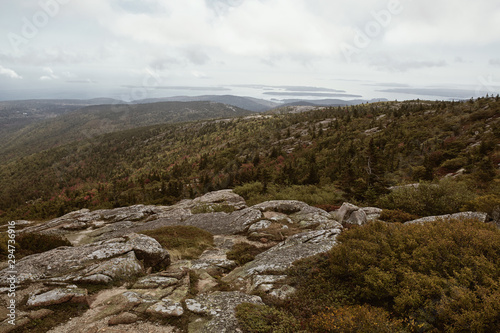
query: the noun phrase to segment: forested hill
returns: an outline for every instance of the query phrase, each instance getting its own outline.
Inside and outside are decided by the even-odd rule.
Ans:
[[[204,101],[194,101],[192,102],[163,102],[144,104],[126,104],[122,103],[97,105],[92,105],[61,114],[55,114],[52,118],[32,123],[24,127],[5,135],[0,144],[0,161],[4,161],[14,158],[24,156],[57,146],[64,145],[76,140],[88,139],[103,134],[138,127],[158,124],[182,122],[194,120],[236,117],[254,113],[231,105]]]
[[[0,167],[0,208],[3,220],[26,218],[47,218],[81,208],[105,208],[137,204],[167,204],[216,189],[235,188],[248,198],[275,196],[286,192],[289,199],[300,194],[301,199],[317,205],[338,204],[345,200],[388,208],[405,208],[387,191],[390,186],[427,181],[436,183],[435,188],[445,190],[434,194],[439,197],[425,199],[432,203],[446,198],[445,207],[436,208],[436,212],[458,210],[464,205],[473,205],[480,197],[500,201],[500,182],[498,166],[500,162],[500,98],[481,98],[464,102],[433,102],[425,101],[385,102],[346,107],[323,108],[298,114],[270,115],[257,115],[231,119],[203,121],[142,127],[103,135],[61,146],[18,159]],[[139,113],[124,111],[108,121],[114,127],[121,120],[130,125],[149,121]],[[89,110],[81,115],[90,130],[95,114]]]

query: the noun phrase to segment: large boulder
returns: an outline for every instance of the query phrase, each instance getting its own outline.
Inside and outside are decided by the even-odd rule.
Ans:
[[[189,206],[193,207],[206,206],[212,206],[217,205],[230,206],[237,210],[247,207],[244,198],[235,193],[232,190],[228,189],[208,193],[200,197],[193,199]]]
[[[317,230],[301,233],[290,237],[281,243],[264,252],[257,255],[254,260],[234,270],[221,280],[241,289],[250,292],[253,288],[253,277],[257,275],[266,275],[269,271],[274,275],[279,275],[284,273],[287,269],[291,267],[294,261],[310,257],[320,253],[329,251],[336,243],[336,236],[341,233],[342,228],[335,228],[324,230]]]
[[[336,220],[342,223],[352,224],[357,225],[364,225],[367,221],[367,214],[364,210],[357,206],[346,202],[344,202],[340,208],[333,214],[335,216]]]
[[[261,203],[251,207],[251,208],[259,210],[265,213],[274,212],[288,215],[288,221],[295,224],[302,229],[309,229],[313,228],[320,229],[327,229],[337,227],[339,226],[329,213],[319,208],[313,207],[303,202],[294,200],[274,200]]]
[[[28,256],[18,261],[16,267],[18,274],[17,279],[18,283],[28,283],[42,280],[67,282],[96,281],[105,283],[124,278],[145,273],[144,268],[153,266],[166,267],[170,262],[170,255],[154,238],[134,233],[118,238],[77,247],[60,247],[46,252]],[[0,285],[5,285],[9,270],[5,269],[0,272]]]

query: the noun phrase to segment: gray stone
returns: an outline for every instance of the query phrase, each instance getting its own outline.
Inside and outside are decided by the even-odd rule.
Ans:
[[[241,267],[235,269],[222,279],[224,281],[234,285],[241,285],[246,290],[251,289],[251,277],[255,275],[266,275],[265,272],[274,272],[271,274],[280,274],[277,272],[282,272],[291,267],[294,261],[313,256],[317,254],[329,251],[336,243],[336,237],[341,232],[341,228],[336,228],[332,229],[311,231],[291,236],[283,242],[256,256],[254,260]]]
[[[237,318],[235,316],[235,307],[242,303],[263,304],[261,298],[257,296],[252,296],[238,292],[218,292],[210,294],[203,294],[199,295],[194,299],[188,299],[185,301],[187,309],[192,312],[210,317],[209,321],[204,323],[199,331],[203,333],[231,333],[240,331]]]
[[[231,190],[221,190],[219,191],[211,192],[199,197],[192,200],[191,207],[196,207],[196,206],[217,204],[231,206],[238,210],[246,207],[245,201],[242,197],[235,193]]]
[[[443,215],[437,216],[430,216],[406,222],[405,224],[423,224],[427,222],[433,222],[439,220],[445,221],[451,219],[473,219],[482,222],[486,222],[488,217],[487,213],[477,212],[472,212],[463,212],[452,214]]]
[[[188,218],[183,224],[185,225],[194,226],[210,232],[216,235],[228,235],[241,233],[248,229],[248,227],[262,218],[262,213],[258,210],[251,208],[247,208],[241,210],[230,213],[230,214],[222,212],[196,214]]]
[[[276,283],[280,282],[286,279],[287,275],[257,275],[252,278],[252,284],[249,292],[253,292],[257,290],[262,291],[268,291],[272,289]]]
[[[162,248],[160,244],[152,238],[144,235],[131,234],[123,237],[76,247],[60,247],[43,253],[31,255],[23,258],[16,263],[18,283],[27,283],[42,280],[50,280],[63,282],[80,281],[85,278],[98,279],[105,275],[113,279],[124,276],[129,277],[143,273],[142,265],[137,259],[142,259],[146,265],[156,264],[159,268],[169,264],[170,258],[168,252]],[[0,285],[8,284],[6,278],[9,274],[7,268],[0,272]]]
[[[367,216],[365,212],[361,209],[353,212],[352,212],[347,220],[345,220],[345,223],[356,225],[362,225],[366,224],[367,220]]]
[[[344,202],[340,208],[335,212],[336,220],[341,223],[349,219],[350,216],[352,212],[360,210],[359,209],[359,207],[349,203],[345,202]]]
[[[269,294],[270,295],[277,298],[281,300],[285,300],[289,298],[296,290],[295,288],[288,285],[284,285],[280,287],[280,288],[272,290]]]
[[[164,317],[179,317],[184,314],[184,310],[180,302],[174,302],[168,299],[163,299],[163,300],[149,307],[146,311],[147,313],[157,315]]]
[[[60,288],[54,289],[44,293],[37,295],[33,295],[29,298],[27,302],[27,306],[32,307],[46,306],[59,304],[68,302],[75,303],[83,303],[88,304],[87,293],[87,289],[72,288],[66,287],[68,288]]]
[[[382,212],[382,210],[381,208],[373,207],[362,207],[361,210],[365,212],[367,220],[370,221],[375,220],[379,218]]]
[[[272,222],[268,220],[261,220],[251,225],[248,230],[249,233],[257,231],[268,228],[270,225],[271,227]]]
[[[175,278],[171,277],[166,277],[158,275],[151,275],[142,278],[137,281],[133,286],[134,289],[149,289],[164,288],[175,285],[179,283],[179,280]]]

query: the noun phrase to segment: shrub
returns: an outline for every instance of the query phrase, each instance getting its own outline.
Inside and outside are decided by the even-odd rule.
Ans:
[[[258,182],[253,182],[244,184],[240,186],[238,186],[234,188],[234,192],[243,197],[246,199],[250,199],[250,198],[258,196],[263,193],[264,189],[264,185],[260,182],[256,181]]]
[[[284,311],[265,305],[259,305],[247,303],[242,303],[236,307],[236,316],[241,328],[244,333],[296,333],[301,332],[299,322],[292,316]]]
[[[401,222],[401,223],[417,219],[418,217],[419,216],[408,213],[402,211],[398,209],[394,210],[383,210],[379,218],[381,220],[388,222]]]
[[[219,212],[223,212],[230,213],[235,211],[235,210],[234,206],[229,205],[225,204],[212,204],[210,205],[204,204],[195,207],[191,209],[192,214],[208,213]]]
[[[444,161],[441,165],[441,167],[447,170],[451,171],[455,171],[461,168],[467,164],[467,159],[463,157],[459,157],[451,159]]]
[[[29,233],[17,233],[15,238],[16,244],[16,258],[18,259],[25,256],[37,253],[41,253],[62,246],[72,246],[72,244],[66,239],[60,236],[52,235]],[[7,239],[7,234],[2,233],[0,236],[0,258],[5,258],[8,254]]]
[[[206,231],[196,227],[190,226],[169,226],[152,230],[144,231],[142,233],[155,239],[165,248],[171,252],[171,255],[176,255],[183,259],[190,259],[197,258],[206,248],[213,246],[213,235]]]
[[[268,248],[260,248],[250,244],[246,243],[236,243],[232,248],[227,254],[228,259],[236,261],[237,264],[241,266],[253,260],[254,260],[255,256],[261,253]]]
[[[500,220],[500,216],[498,216],[500,213],[500,198],[492,193],[488,195],[480,196],[470,201],[464,205],[463,210],[468,210],[484,212],[488,214],[492,218],[497,221]]]
[[[367,305],[358,305],[356,306],[347,306],[335,308],[328,308],[327,311],[314,315],[311,320],[309,327],[311,332],[332,333],[386,333],[407,332],[402,319],[391,319],[389,313],[385,310]]]
[[[474,198],[474,194],[466,183],[445,179],[436,184],[421,182],[417,188],[413,187],[401,187],[384,196],[379,199],[378,204],[382,208],[395,210],[398,209],[415,215],[422,216],[439,215],[459,212],[463,206]]]
[[[295,315],[306,319],[324,311],[325,306],[337,307],[344,305],[366,304],[382,308],[408,323],[414,321],[424,330],[431,330],[451,332],[500,332],[500,302],[500,260],[500,230],[492,225],[469,220],[448,220],[427,223],[423,225],[405,225],[397,223],[372,222],[365,226],[346,231],[337,237],[339,244],[326,254],[320,255],[313,260],[301,260],[289,273],[298,290],[292,301]]]

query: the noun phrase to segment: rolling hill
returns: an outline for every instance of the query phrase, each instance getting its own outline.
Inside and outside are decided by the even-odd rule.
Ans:
[[[345,200],[394,208],[401,204],[387,197],[389,187],[421,181],[436,182],[444,178],[461,185],[452,189],[462,197],[451,199],[441,194],[453,211],[483,195],[491,195],[493,202],[500,199],[500,186],[498,166],[500,162],[500,100],[493,98],[483,98],[475,101],[459,102],[435,102],[425,101],[385,102],[346,107],[324,108],[296,114],[259,115],[230,118],[226,116],[249,113],[218,104],[196,102],[210,110],[217,108],[225,119],[155,125],[155,116],[161,116],[162,122],[186,120],[177,113],[169,114],[164,107],[171,104],[158,103],[154,109],[146,105],[118,108],[119,112],[113,112],[109,107],[88,108],[78,112],[78,118],[59,117],[56,130],[51,131],[72,139],[86,138],[84,130],[98,129],[85,140],[75,141],[29,155],[0,165],[0,208],[3,220],[10,218],[47,218],[80,208],[109,208],[141,203],[168,204],[214,190],[243,186],[252,196],[267,196],[271,191],[310,189],[311,204],[320,202],[314,191],[327,191],[318,196],[326,198],[336,191],[339,202]],[[37,146],[55,146],[60,136],[47,137],[47,131],[41,127],[26,142],[33,142],[47,138]],[[135,127],[122,131],[114,131],[120,128]],[[139,110],[150,110],[146,115]],[[151,126],[137,127],[140,123]]]
[[[60,108],[54,107],[54,103],[45,103],[47,110],[43,109],[40,113],[44,114],[46,119],[39,121],[33,122],[5,136],[0,145],[0,155],[2,161],[7,161],[13,158],[24,156],[47,149],[69,143],[76,140],[85,140],[103,134],[126,129],[157,124],[182,122],[218,118],[228,118],[252,114],[252,112],[230,105],[210,102],[159,102],[146,104],[120,104],[94,105],[82,107],[77,104],[70,104],[70,108],[64,108],[59,104]],[[55,116],[47,116],[52,113]],[[50,114],[48,110],[53,110]]]

